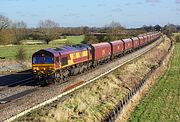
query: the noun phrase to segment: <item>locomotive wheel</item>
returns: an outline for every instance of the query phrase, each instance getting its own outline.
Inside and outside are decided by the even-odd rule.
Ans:
[[[64,76],[63,79],[64,83],[65,82],[67,81],[67,77]]]

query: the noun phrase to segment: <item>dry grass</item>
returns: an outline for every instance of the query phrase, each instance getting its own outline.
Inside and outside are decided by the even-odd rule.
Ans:
[[[133,112],[129,121],[151,121],[170,122],[179,122],[180,120],[180,103],[179,101],[180,97],[179,93],[180,85],[180,79],[179,75],[180,71],[180,62],[179,64],[180,55],[179,51],[180,49],[180,45],[178,42],[175,46],[170,62],[168,69],[162,77],[160,77],[156,83],[156,84],[150,91],[136,108],[134,112]]]

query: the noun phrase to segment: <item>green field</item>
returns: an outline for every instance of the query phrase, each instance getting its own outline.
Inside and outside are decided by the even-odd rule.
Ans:
[[[141,102],[136,108],[134,112],[128,121],[137,122],[180,122],[180,60],[180,52],[179,54],[180,48],[180,44],[178,43],[175,47],[173,55],[170,61],[170,66],[165,74],[158,80],[156,85],[152,88],[147,96]]]
[[[21,48],[25,49],[26,57],[28,59],[30,59],[33,53],[39,50],[44,48],[55,47],[54,45],[48,45],[44,44],[42,45],[16,45],[10,46],[0,47],[0,57],[5,57],[5,59],[9,59],[14,60],[19,48],[23,47]]]
[[[5,46],[0,46],[0,57],[6,57],[4,58],[14,60],[15,58],[15,56],[17,52],[20,47],[24,48],[26,52],[26,56],[28,60],[31,59],[32,54],[37,51],[44,48],[56,47],[61,46],[66,44],[66,41],[68,41],[68,44],[77,44],[81,43],[84,39],[84,35],[80,36],[67,36],[67,38],[66,39],[62,39],[54,40],[47,45],[47,44],[44,43],[46,42],[35,40],[23,40],[21,45],[17,45]]]
[[[81,43],[84,39],[84,35],[80,35],[82,36],[67,36],[67,41],[68,41],[73,44],[77,44]]]
[[[180,35],[180,33],[173,33],[173,34],[174,40],[176,36]]]

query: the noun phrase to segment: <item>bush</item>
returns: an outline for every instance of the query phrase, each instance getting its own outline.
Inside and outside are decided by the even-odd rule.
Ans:
[[[67,39],[67,36],[65,35],[64,34],[63,39]]]
[[[85,35],[84,41],[81,43],[89,44],[98,43],[100,41],[94,36]]]
[[[104,40],[105,42],[112,41],[113,40],[111,36],[107,35],[108,36],[104,36]]]
[[[67,46],[74,45],[74,43],[68,40],[65,42],[66,47]]]
[[[175,38],[177,43],[180,43],[180,35],[176,35]]]
[[[16,55],[16,59],[22,61],[24,61],[26,58],[26,52],[24,48],[22,47],[20,47],[17,52]]]

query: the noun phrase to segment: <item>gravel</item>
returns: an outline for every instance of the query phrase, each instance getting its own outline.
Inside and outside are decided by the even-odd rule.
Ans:
[[[0,60],[0,75],[7,74],[11,73],[12,72],[22,71],[31,67],[30,64],[30,62],[19,62],[7,60],[2,59],[4,60]]]

